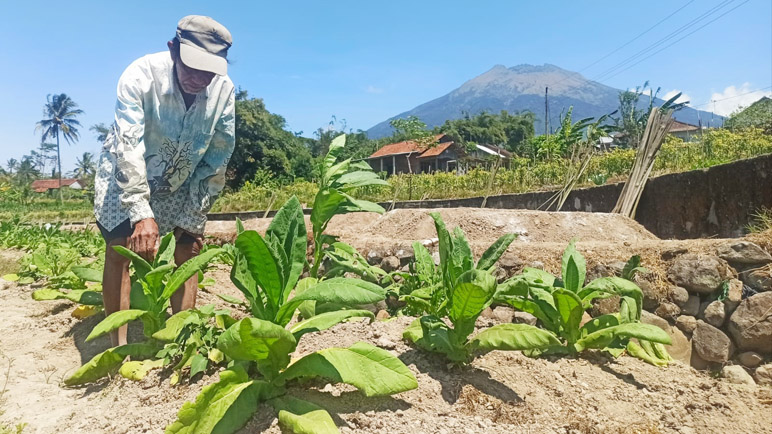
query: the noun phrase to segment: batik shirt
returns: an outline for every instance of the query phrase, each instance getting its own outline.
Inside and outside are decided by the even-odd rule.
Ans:
[[[131,64],[123,73],[118,83],[115,121],[103,148],[95,181],[95,213],[97,221],[107,230],[111,230],[128,219],[133,224],[147,218],[155,218],[162,234],[178,227],[196,234],[203,234],[207,212],[224,186],[226,167],[235,146],[234,103],[234,87],[228,76],[216,76],[205,90],[196,95],[194,103],[187,109],[175,78],[173,62],[168,51],[142,57]]]

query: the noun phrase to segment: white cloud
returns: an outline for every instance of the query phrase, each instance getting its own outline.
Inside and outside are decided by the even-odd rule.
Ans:
[[[383,88],[379,88],[372,85],[368,85],[365,90],[367,93],[376,94],[380,94],[384,92],[384,90]]]
[[[675,89],[674,89],[670,91],[669,91],[662,96],[662,99],[666,101],[673,97],[678,93],[682,91]],[[682,93],[680,97],[674,102],[677,103],[681,103],[688,102],[692,101],[692,99],[688,94]]]
[[[766,90],[753,90],[750,84],[747,82],[738,87],[733,85],[725,88],[722,93],[712,93],[709,103],[706,103],[701,109],[709,111],[713,111],[717,114],[725,116],[729,115],[740,107],[746,107],[764,96],[772,96],[772,91]]]

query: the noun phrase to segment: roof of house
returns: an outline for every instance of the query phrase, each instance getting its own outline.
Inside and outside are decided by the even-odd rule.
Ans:
[[[50,189],[59,189],[59,179],[40,179],[32,182],[31,187],[34,191],[39,192],[44,192]],[[71,178],[73,179],[61,179],[61,185],[67,187],[81,181],[77,179]]]
[[[410,154],[416,152],[425,152],[434,148],[434,147],[427,149],[422,148],[419,144],[413,141],[404,141],[385,145],[377,150],[367,158],[371,159],[394,155]],[[435,141],[440,141],[446,136],[443,134],[439,134],[435,136]],[[443,144],[453,142],[444,142]]]
[[[452,146],[455,142],[450,141],[448,142],[440,143],[433,147],[427,149],[420,154],[418,158],[423,158],[439,156],[441,154],[446,150]]]
[[[692,125],[690,124],[677,121],[674,121],[672,125],[669,130],[669,132],[677,132],[696,131],[700,129],[698,126]]]

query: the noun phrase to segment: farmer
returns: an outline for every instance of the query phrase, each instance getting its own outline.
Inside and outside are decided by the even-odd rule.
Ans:
[[[175,263],[179,265],[198,254],[202,245],[207,212],[224,185],[226,168],[234,148],[234,86],[227,75],[227,52],[232,43],[231,35],[226,28],[211,18],[203,16],[186,16],[178,22],[175,38],[168,42],[168,50],[139,58],[128,67],[119,79],[114,123],[103,148],[96,177],[94,207],[97,224],[107,244],[103,280],[104,307],[106,314],[130,308],[129,261],[114,251],[113,246],[126,246],[150,262],[155,257],[161,235],[173,231],[177,240]],[[197,293],[197,277],[192,277],[171,297],[171,305],[174,312],[194,307]],[[127,330],[125,325],[111,334],[112,345],[125,345]]]

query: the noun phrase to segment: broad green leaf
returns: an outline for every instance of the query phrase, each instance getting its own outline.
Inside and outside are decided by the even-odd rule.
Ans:
[[[514,240],[517,234],[511,233],[510,234],[506,234],[497,239],[483,254],[478,262],[476,267],[477,269],[486,270],[494,266],[495,264],[506,251],[509,246]]]
[[[342,191],[348,191],[355,188],[378,185],[388,186],[390,184],[386,181],[378,177],[378,175],[371,170],[360,170],[358,171],[353,171],[343,174],[335,181],[334,186]]]
[[[620,323],[631,323],[638,322],[640,318],[638,317],[637,303],[635,299],[631,297],[627,296],[622,296],[620,303]]]
[[[576,342],[575,346],[578,352],[588,348],[601,349],[605,347],[616,337],[621,337],[636,338],[666,344],[671,344],[671,339],[667,333],[658,327],[649,324],[633,323],[626,323],[615,326],[607,327],[589,334],[585,337]]]
[[[650,364],[657,366],[667,366],[669,361],[660,359],[654,355],[647,352],[642,346],[637,343],[633,341],[629,341],[626,348],[627,351],[630,355],[640,359]]]
[[[118,245],[113,247],[114,250],[121,255],[131,260],[135,270],[137,277],[141,279],[152,269],[151,265],[143,258],[131,250],[123,246]]]
[[[566,289],[570,290],[571,292],[578,293],[583,287],[586,274],[586,265],[584,257],[575,249],[575,240],[572,240],[564,252],[562,262],[562,278]]]
[[[386,211],[384,208],[378,204],[370,201],[357,199],[345,193],[340,193],[346,200],[340,204],[340,209],[337,214],[353,212],[372,212],[382,214]]]
[[[268,377],[286,367],[290,360],[289,354],[296,348],[296,341],[293,335],[282,327],[267,321],[254,318],[246,318],[239,321],[222,333],[218,339],[217,348],[232,359],[248,361],[262,361],[268,371],[262,373]]]
[[[195,257],[188,260],[177,268],[172,274],[167,281],[162,294],[161,299],[168,300],[172,295],[182,284],[195,275],[202,269],[215,257],[225,252],[220,248],[214,248],[206,251]]]
[[[61,299],[65,298],[65,293],[61,291],[52,289],[44,288],[32,292],[32,299],[36,301],[47,301]]]
[[[543,270],[535,268],[527,267],[523,269],[522,277],[530,283],[541,284],[547,287],[553,287],[555,282],[555,277],[551,274]]]
[[[423,283],[428,285],[437,283],[436,276],[436,268],[431,254],[428,249],[419,242],[413,242],[414,264],[415,273]]]
[[[369,397],[390,395],[417,388],[417,381],[411,371],[396,357],[387,351],[364,342],[358,342],[348,348],[331,348],[318,351],[302,358],[291,365],[280,375],[280,379],[286,381],[296,378],[306,377],[310,378],[319,377],[352,385]]]
[[[163,367],[164,363],[164,359],[158,359],[156,360],[130,361],[125,363],[120,367],[119,374],[125,378],[135,381],[140,381],[148,374],[150,370]]]
[[[610,327],[615,326],[620,324],[619,317],[615,314],[607,314],[594,318],[586,323],[581,327],[581,336],[584,337],[599,330]]]
[[[283,271],[281,267],[281,260],[278,252],[270,246],[262,236],[255,231],[245,231],[236,239],[236,246],[245,258],[250,272],[253,278],[264,291],[268,302],[272,309],[277,309],[280,304],[284,283]]]
[[[20,277],[16,274],[10,273],[12,274],[6,274],[2,276],[2,279],[9,282],[16,282],[20,280]]]
[[[634,283],[628,280],[617,277],[604,277],[593,280],[579,292],[580,298],[584,298],[589,294],[595,291],[630,297],[636,302],[637,310],[636,317],[640,318],[643,300],[643,294],[640,288]]]
[[[228,303],[239,305],[242,305],[246,304],[244,300],[242,300],[237,297],[231,296],[227,294],[216,294],[219,298]]]
[[[194,310],[184,310],[173,315],[166,320],[164,328],[156,332],[152,336],[151,338],[166,342],[173,342],[178,336],[184,327],[193,318],[197,318],[198,316]]]
[[[164,279],[173,271],[176,266],[174,263],[166,263],[154,268],[145,275],[144,279],[148,287],[156,297],[160,295]]]
[[[253,316],[262,319],[271,319],[266,311],[266,307],[262,298],[258,291],[257,283],[252,276],[246,259],[240,252],[236,252],[234,259],[234,263],[231,270],[230,277],[235,286],[243,293],[248,302]]]
[[[529,287],[527,281],[521,278],[516,277],[507,280],[497,285],[494,295],[494,300],[499,301],[503,299],[503,297],[515,296],[520,297],[527,297],[529,293]]]
[[[444,284],[446,288],[451,288],[455,282],[453,274],[454,274],[452,261],[453,241],[440,214],[436,212],[433,212],[429,214],[435,223],[435,228],[438,236],[439,244],[440,268]]]
[[[312,317],[316,314],[316,302],[312,300],[308,300],[310,301],[305,301],[298,305],[298,310],[304,319],[308,319]],[[295,296],[302,294],[307,289],[314,285],[318,282],[318,279],[307,277],[299,281],[295,289]]]
[[[102,283],[103,271],[87,267],[72,267],[71,270],[77,277],[84,281],[89,282],[95,282]]]
[[[160,265],[169,263],[174,265],[174,255],[176,248],[176,239],[173,232],[171,232],[166,235],[160,240],[158,252],[155,259],[154,264],[156,267]]]
[[[350,307],[377,302],[383,300],[386,294],[385,289],[375,284],[358,279],[346,278],[333,278],[316,283],[291,299],[282,307],[277,315],[277,323],[286,325],[301,302],[311,300],[321,303],[332,303]]]
[[[571,343],[576,342],[580,336],[580,324],[584,311],[581,299],[573,292],[567,289],[559,288],[552,293],[553,298],[559,317],[562,330],[561,335]]]
[[[328,412],[322,408],[310,402],[289,396],[283,396],[271,400],[270,403],[278,412],[279,424],[286,429],[296,434],[337,434],[339,431],[332,418]]]
[[[90,290],[72,290],[65,294],[63,298],[67,299],[71,301],[85,305],[90,305],[99,306],[103,305],[103,296],[101,292],[94,291]]]
[[[478,270],[472,270],[465,273],[459,277],[458,282],[451,295],[451,307],[449,316],[454,323],[461,320],[475,318],[489,305],[496,287],[496,282],[494,277],[487,272]]]
[[[496,350],[517,351],[546,348],[551,346],[562,345],[556,336],[548,331],[526,324],[500,324],[489,328],[479,333],[470,341],[469,345],[473,350],[480,349],[486,351]]]
[[[334,189],[328,188],[319,191],[315,197],[310,219],[314,228],[315,234],[323,231],[330,220],[338,211],[340,205],[347,201],[346,197],[340,192]]]
[[[548,329],[557,333],[558,329],[557,322],[558,322],[557,313],[555,309],[545,303],[528,299],[523,297],[515,296],[502,296],[498,301],[505,302],[517,310],[534,315]],[[541,307],[543,307],[549,311],[547,312]]]
[[[280,392],[268,383],[257,380],[250,380],[246,372],[241,366],[236,365],[232,368],[221,372],[219,381],[205,387],[193,403],[189,402],[184,403],[177,415],[177,420],[166,428],[165,433],[170,434],[191,434],[230,433],[236,432],[240,428],[251,418],[257,407],[258,403],[271,398]]]
[[[327,329],[345,320],[352,318],[368,318],[372,321],[374,318],[374,314],[366,310],[337,310],[339,311],[326,312],[312,317],[296,324],[289,331],[294,335],[296,340],[299,340],[301,336],[307,333],[319,331]]]
[[[307,241],[307,235],[302,207],[297,197],[292,196],[282,207],[273,218],[267,230],[266,236],[276,236],[280,242],[283,250],[289,263],[282,267],[286,276],[282,298],[282,303],[286,300],[289,293],[295,286],[303,270],[306,261]]]
[[[461,347],[454,346],[452,333],[448,326],[439,318],[431,315],[427,315],[413,321],[409,327],[403,332],[403,338],[410,340],[419,347],[427,351],[440,353],[443,354],[451,360],[457,362],[465,362],[467,357],[466,351]]]
[[[457,267],[454,276],[454,282],[463,273],[472,270],[474,267],[474,260],[472,252],[465,235],[460,227],[455,227],[453,231],[453,250],[451,254],[453,258],[453,264]]]
[[[199,373],[205,372],[208,366],[208,359],[199,352],[192,357],[190,365],[190,377],[192,378]]]
[[[138,319],[147,313],[147,311],[131,309],[114,312],[108,316],[94,327],[94,328],[85,341],[88,342],[96,338],[115,330],[131,321]]]
[[[72,386],[84,384],[95,381],[103,377],[114,374],[127,356],[138,357],[149,357],[153,355],[158,351],[158,347],[154,345],[144,344],[129,344],[109,349],[96,355],[88,362],[82,366],[68,378],[64,380],[64,384],[68,386]]]
[[[134,282],[131,287],[130,294],[130,306],[132,309],[145,310],[150,310],[150,301],[148,296],[144,292],[140,283],[138,282]]]

